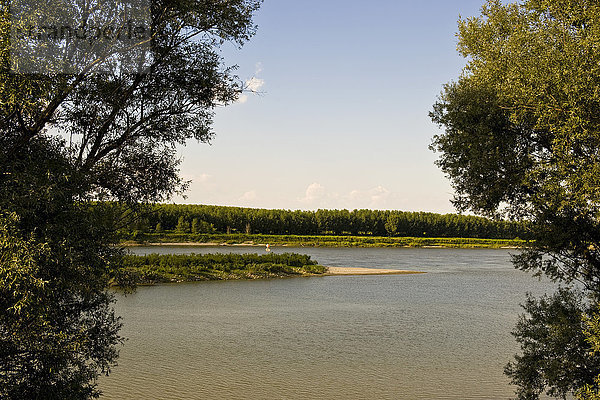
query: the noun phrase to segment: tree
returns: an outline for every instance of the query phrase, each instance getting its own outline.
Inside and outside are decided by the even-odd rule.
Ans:
[[[385,224],[385,228],[389,236],[394,236],[397,234],[398,230],[398,226],[400,221],[400,216],[395,211],[394,213],[390,213]]]
[[[600,255],[593,249],[600,249],[600,233],[598,217],[600,210],[600,193],[598,181],[600,166],[599,143],[600,121],[594,117],[600,100],[596,89],[600,74],[596,67],[600,59],[594,44],[600,36],[598,21],[600,6],[589,1],[529,1],[519,4],[502,5],[499,1],[491,1],[482,9],[482,17],[459,21],[459,51],[470,60],[463,75],[456,83],[448,84],[431,114],[433,120],[446,128],[446,132],[434,138],[432,148],[441,153],[438,164],[451,179],[457,194],[454,202],[460,210],[470,209],[482,214],[497,215],[503,213],[512,217],[525,217],[535,222],[536,253],[527,253],[520,266],[527,270],[542,271],[554,279],[584,281],[591,290],[600,291]],[[550,252],[558,262],[543,263],[537,255]]]
[[[591,347],[591,354],[596,356],[600,355],[600,310],[596,310],[596,312],[590,317],[584,319],[586,326],[584,330],[584,333],[588,342]],[[579,400],[600,400],[600,375],[598,375],[595,380],[595,385],[588,384],[578,390],[576,394]]]
[[[506,373],[518,387],[517,396],[526,399],[537,398],[544,392],[551,396],[562,398],[593,381],[600,372],[600,354],[592,354],[592,347],[584,333],[586,316],[592,312],[584,302],[581,295],[563,288],[553,295],[535,299],[529,296],[523,307],[527,314],[521,317],[513,334],[522,347],[523,355],[516,356],[516,361],[509,364],[506,368]]]
[[[77,201],[74,196],[79,192],[79,182],[69,179],[69,163],[53,151],[57,148],[40,138],[18,153],[0,150],[0,162],[6,175],[0,187],[0,352],[0,397],[14,399],[46,398],[51,399],[84,399],[96,396],[95,379],[99,373],[108,373],[118,354],[117,345],[122,341],[118,334],[120,323],[111,307],[112,296],[105,290],[112,278],[111,261],[117,254],[115,249],[109,245],[114,226],[110,207]]]
[[[228,41],[241,45],[256,32],[251,18],[259,6],[259,0],[203,1],[197,0],[141,2],[60,1],[51,4],[35,0],[24,3],[16,0],[0,7],[0,214],[0,398],[86,399],[100,395],[95,383],[99,373],[108,373],[118,354],[120,322],[112,309],[112,297],[105,289],[121,275],[111,266],[119,253],[115,249],[115,209],[104,203],[91,204],[90,200],[114,200],[132,205],[166,199],[187,186],[179,177],[175,146],[189,139],[208,141],[213,135],[211,124],[215,107],[232,103],[243,88],[219,55],[219,46]],[[13,35],[35,16],[46,16],[47,23],[58,22],[63,16],[76,17],[77,26],[103,26],[121,18],[130,5],[148,12],[147,35],[134,42],[82,43],[50,35],[41,47],[35,37]],[[35,53],[40,49],[50,49],[50,53]]]
[[[600,4],[585,0],[526,0],[518,4],[503,4],[498,0],[483,5],[482,16],[459,21],[459,52],[469,60],[464,72],[457,81],[446,85],[431,114],[433,121],[444,127],[445,133],[435,136],[431,148],[441,153],[437,164],[451,178],[456,194],[454,203],[459,210],[470,210],[485,215],[525,219],[530,222],[533,241],[514,261],[516,268],[566,283],[579,282],[590,302],[597,303],[600,297],[600,123],[597,117],[600,101],[600,94],[597,89],[600,79],[600,53],[595,49],[600,37]],[[537,398],[536,394],[524,395],[524,377],[520,382],[520,398]],[[582,382],[575,376],[567,376],[573,383],[566,386],[570,390]],[[510,371],[517,373],[526,369],[514,365]]]
[[[184,216],[180,216],[176,227],[176,231],[180,233],[189,233],[190,231],[190,225],[189,223]]]

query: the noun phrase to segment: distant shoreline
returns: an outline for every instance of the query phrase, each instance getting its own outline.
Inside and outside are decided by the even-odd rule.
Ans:
[[[524,247],[527,242],[519,240],[496,239],[458,238],[382,238],[360,237],[278,237],[274,236],[268,237],[251,237],[258,240],[248,240],[248,237],[236,235],[229,237],[217,237],[224,240],[209,240],[216,238],[206,237],[207,241],[187,240],[160,240],[164,238],[150,238],[151,240],[124,240],[120,244],[126,247],[163,246],[192,247],[243,247],[254,248],[270,246],[274,248],[281,247],[308,247],[347,248],[353,247],[364,248],[422,248],[426,249],[445,248],[476,249],[518,249]]]
[[[459,246],[457,245],[408,246],[379,246],[375,245],[367,246],[337,246],[315,245],[279,244],[273,244],[269,246],[273,248],[282,247],[323,247],[328,248],[349,247],[368,248],[366,247],[385,248],[392,247],[410,249],[496,249],[513,250],[521,248],[520,246],[468,245]],[[162,246],[183,247],[252,247],[261,248],[266,247],[266,244],[240,243],[223,243],[191,242],[147,242],[143,243],[131,242],[122,242],[121,245],[127,247],[158,247]]]

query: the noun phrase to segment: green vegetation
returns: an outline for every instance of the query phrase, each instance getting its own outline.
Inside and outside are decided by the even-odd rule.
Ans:
[[[529,236],[527,223],[521,222],[511,222],[471,216],[451,214],[444,215],[432,213],[370,210],[328,210],[306,211],[272,210],[216,206],[159,204],[134,210],[125,208],[117,212],[126,216],[132,222],[119,231],[120,238],[127,243],[192,243],[273,245],[322,247],[425,247],[484,248],[523,247],[527,242],[521,239]]]
[[[146,207],[135,213],[128,208],[121,211],[124,215],[136,214],[131,223],[120,232],[123,237],[130,238],[136,235],[168,231],[181,233],[204,234],[225,233],[275,235],[310,235],[394,237],[424,237],[506,239],[527,239],[531,235],[527,223],[496,220],[473,216],[450,214],[443,215],[434,213],[368,210],[329,210],[307,211],[273,210],[217,206],[160,204]]]
[[[230,42],[241,47],[257,30],[252,18],[261,0],[189,0],[140,2],[62,0],[57,3],[38,1],[23,3],[4,1],[0,7],[0,399],[86,400],[99,397],[98,376],[109,373],[117,358],[122,339],[119,334],[121,324],[112,307],[113,300],[108,284],[123,275],[117,269],[116,230],[129,221],[104,202],[91,207],[91,201],[114,201],[121,205],[165,201],[187,185],[179,176],[178,146],[192,139],[206,142],[213,137],[212,122],[216,107],[233,103],[241,93],[243,84],[224,63],[220,47]],[[81,27],[97,26],[110,30],[134,9],[148,10],[148,38],[137,43],[108,40],[99,46],[48,34],[41,44],[37,35],[10,35],[40,21],[39,30],[73,21]],[[16,59],[13,45],[24,58]],[[41,71],[26,68],[41,65]]]
[[[268,254],[264,255],[248,254],[242,255],[238,254],[174,255],[162,255],[154,254],[143,256],[132,255],[124,256],[120,263],[122,273],[126,275],[129,282],[137,284],[145,284],[215,280],[255,279],[276,278],[295,276],[319,275],[326,273],[326,268],[319,265],[308,256],[304,255],[285,253],[287,254]]]
[[[174,232],[152,233],[144,234],[138,233],[122,237],[126,244],[169,243],[199,243],[219,245],[233,245],[237,244],[256,245],[263,245],[268,244],[273,245],[299,247],[430,247],[471,248],[489,248],[520,247],[525,246],[527,242],[522,240],[462,238],[433,238],[409,237],[346,236],[272,235],[225,234],[201,234],[197,235]]]
[[[514,257],[514,267],[568,285],[579,282],[574,290],[561,290],[551,299],[530,300],[525,305],[526,315],[514,332],[523,350],[505,370],[517,387],[518,399],[537,399],[545,392],[565,398],[584,386],[589,394],[599,389],[596,377],[600,368],[600,358],[588,356],[590,344],[584,340],[582,321],[600,300],[600,120],[597,116],[600,108],[600,51],[600,6],[596,0],[529,0],[506,4],[499,0],[490,0],[482,9],[481,16],[459,21],[458,50],[469,62],[457,81],[447,84],[430,115],[446,132],[435,137],[431,147],[441,154],[437,164],[451,178],[456,194],[454,202],[459,211],[470,210],[481,215],[529,220],[532,240],[524,251]]]
[[[521,345],[523,354],[516,357],[506,368],[506,372],[512,379],[513,384],[518,385],[517,394],[519,398],[528,399],[537,398],[544,393],[556,398],[567,398],[567,395],[586,385],[591,384],[600,372],[600,354],[592,354],[592,347],[585,334],[586,325],[584,316],[591,314],[590,306],[586,304],[581,294],[564,288],[552,295],[536,299],[529,296],[523,306],[527,314],[521,317],[513,334]]]
[[[600,356],[600,309],[596,309],[592,316],[584,318],[585,325],[584,332],[587,342],[591,347],[590,356]],[[595,379],[594,384],[587,384],[578,390],[576,394],[577,400],[600,400],[600,374]]]

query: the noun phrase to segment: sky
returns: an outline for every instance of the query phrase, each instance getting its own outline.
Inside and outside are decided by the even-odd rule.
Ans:
[[[450,202],[453,192],[449,181],[434,163],[438,156],[428,149],[433,136],[442,132],[427,116],[444,84],[459,77],[466,61],[456,52],[457,19],[478,15],[483,1],[413,0],[265,0],[255,19],[258,33],[240,49],[228,44],[221,51],[227,65],[239,65],[237,73],[256,93],[245,93],[236,104],[217,109],[214,123],[215,137],[210,144],[190,142],[180,150],[182,178],[192,181],[186,198],[176,197],[174,202],[265,208],[314,210],[319,208],[354,209],[390,209],[447,213],[455,212]]]

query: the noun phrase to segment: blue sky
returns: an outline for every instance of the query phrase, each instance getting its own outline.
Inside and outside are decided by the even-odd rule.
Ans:
[[[260,91],[260,95],[249,93],[236,104],[218,110],[214,125],[216,136],[211,145],[190,142],[181,152],[183,178],[193,180],[186,199],[176,198],[175,202],[291,209],[346,208],[396,209],[414,211],[454,212],[450,202],[452,191],[449,182],[433,163],[437,156],[427,148],[438,129],[427,116],[444,83],[458,77],[465,63],[456,51],[457,18],[478,15],[483,1],[319,0],[266,0],[255,18],[259,27],[257,35],[240,50],[231,45],[222,49],[226,63],[239,65],[238,76]]]

